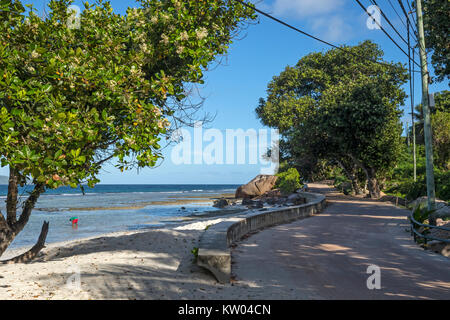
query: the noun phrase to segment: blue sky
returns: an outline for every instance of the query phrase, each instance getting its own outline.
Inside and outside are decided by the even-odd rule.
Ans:
[[[288,65],[293,65],[303,56],[315,51],[326,51],[329,47],[283,26],[262,16],[258,24],[250,26],[243,34],[243,39],[235,41],[231,47],[225,63],[206,73],[206,84],[201,89],[201,94],[207,98],[204,105],[204,112],[216,114],[215,121],[208,126],[221,130],[241,128],[245,130],[253,128],[257,130],[265,127],[257,119],[254,111],[260,97],[265,97],[268,82]],[[354,0],[266,0],[258,2],[257,7],[303,30],[334,44],[355,45],[364,40],[370,39],[379,44],[385,53],[385,60],[407,63],[407,59],[399,49],[379,30],[369,30],[366,26],[367,16]],[[245,183],[260,172],[260,165],[208,165],[202,164],[176,165],[170,160],[170,148],[164,152],[166,158],[158,168],[146,168],[139,172],[131,171],[122,173],[110,165],[105,166],[105,170],[100,175],[101,183],[133,183],[158,184],[162,183],[219,184],[223,183],[238,184]],[[397,29],[406,36],[406,29],[401,23],[387,1],[379,1],[382,9]],[[126,0],[110,0],[115,12],[123,14],[128,6],[136,6],[134,1]],[[420,75],[416,74],[415,102],[419,102],[421,98]],[[430,85],[430,92],[436,92],[449,88],[445,83]],[[46,1],[42,0],[29,0],[40,13]],[[400,40],[382,18],[381,23],[400,45]],[[82,1],[76,0],[74,4],[82,8]],[[409,115],[404,114],[403,121],[410,121]],[[7,174],[6,168],[1,168],[0,174]],[[369,0],[361,1],[365,6],[369,6]],[[405,90],[409,95],[409,85],[405,85]],[[401,14],[398,4],[396,10]],[[405,106],[409,112],[409,103]]]

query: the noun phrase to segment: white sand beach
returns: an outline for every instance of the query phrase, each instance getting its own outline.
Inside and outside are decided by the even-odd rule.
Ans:
[[[0,264],[0,299],[248,299],[253,297],[249,291],[252,285],[244,283],[220,285],[209,272],[197,266],[193,261],[192,249],[196,247],[200,236],[207,225],[219,222],[223,219],[213,218],[210,219],[182,224],[168,228],[153,229],[129,232],[121,232],[80,240],[49,244],[42,251],[40,257],[28,264]],[[20,253],[20,250],[9,250],[2,256],[2,260]]]

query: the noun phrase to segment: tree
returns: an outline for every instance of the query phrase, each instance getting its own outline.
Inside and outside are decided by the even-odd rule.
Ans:
[[[435,107],[431,116],[433,132],[433,149],[436,156],[435,158],[437,166],[445,170],[450,170],[450,91],[445,90],[435,94]]]
[[[432,116],[433,138],[434,153],[436,154],[436,162],[437,166],[445,170],[450,170],[450,112],[435,111],[437,112]]]
[[[435,106],[432,110],[431,117],[433,132],[433,150],[436,166],[445,170],[450,170],[450,91],[444,90],[435,94]],[[416,143],[424,145],[422,105],[420,104],[415,107],[416,112],[413,114],[417,120],[415,124],[416,128]]]
[[[352,189],[356,195],[359,195],[363,193],[360,185],[361,183],[359,177],[359,168],[355,162],[351,157],[345,157],[345,155],[340,155],[339,157],[335,157],[335,161],[339,167],[340,167],[347,178],[347,179],[351,181],[352,187]]]
[[[255,18],[251,10],[232,0],[179,1],[139,0],[141,7],[128,9],[124,17],[115,13],[109,3],[98,0],[95,5],[86,4],[80,16],[79,27],[74,28],[70,22],[74,15],[68,10],[72,0],[52,0],[49,5],[50,11],[47,17],[39,18],[32,9],[28,15],[19,0],[0,0],[0,158],[2,166],[9,166],[10,171],[6,209],[6,219],[0,212],[0,256],[24,228],[40,195],[48,188],[56,188],[67,185],[74,188],[87,182],[92,188],[98,181],[97,174],[104,163],[114,158],[118,159],[118,168],[123,171],[135,167],[153,166],[161,156],[159,143],[161,136],[168,133],[169,117],[175,117],[174,103],[186,99],[185,88],[188,83],[202,83],[203,72],[216,56],[225,53],[234,35],[248,19]],[[49,223],[44,223],[38,242],[30,251],[12,261],[26,261],[32,259],[44,245]],[[24,185],[28,178],[35,186],[26,200],[18,218],[18,188]]]
[[[423,14],[426,48],[433,50],[431,59],[438,81],[442,81],[446,78],[449,79],[450,75],[450,66],[447,64],[450,56],[449,38],[450,22],[449,11],[450,13],[450,2],[446,0],[423,0],[423,8],[424,14]]]
[[[357,82],[342,84],[325,93],[323,99],[323,106],[320,111],[321,127],[328,132],[341,152],[351,158],[357,166],[363,170],[366,176],[370,195],[373,198],[380,198],[379,180],[391,167],[395,165],[400,155],[402,126],[399,120],[400,114],[398,106],[403,100],[405,96],[398,84],[389,80],[390,84],[383,83],[383,80],[366,78]]]
[[[400,64],[389,63],[379,64],[367,60],[381,61],[383,53],[376,44],[366,41],[357,46],[330,50],[325,53],[312,53],[299,60],[295,67],[288,67],[268,84],[268,95],[266,99],[261,99],[256,111],[258,116],[265,125],[279,128],[282,135],[292,142],[290,151],[299,158],[311,153],[317,159],[325,159],[340,163],[346,170],[356,189],[360,182],[356,180],[356,166],[365,172],[370,194],[373,198],[378,198],[380,194],[378,179],[389,167],[395,164],[400,152],[400,138],[401,130],[399,105],[403,103],[406,95],[400,87],[407,79],[406,69]],[[354,164],[348,165],[349,160]]]

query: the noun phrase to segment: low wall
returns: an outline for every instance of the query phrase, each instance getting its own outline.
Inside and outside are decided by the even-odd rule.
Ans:
[[[406,207],[408,205],[409,201],[400,197],[388,195],[386,195],[380,198],[381,201],[385,201],[390,202],[396,206],[400,206],[399,205]]]
[[[302,205],[280,208],[275,208],[264,211],[253,212],[243,215],[227,219],[208,228],[201,237],[199,247],[197,259],[197,264],[211,271],[220,283],[227,283],[230,281],[231,271],[231,252],[229,247],[235,242],[239,240],[245,235],[253,231],[280,224],[287,223],[300,219],[312,216],[325,208],[326,204],[325,196],[313,193],[305,192],[300,194],[305,197],[308,202]]]

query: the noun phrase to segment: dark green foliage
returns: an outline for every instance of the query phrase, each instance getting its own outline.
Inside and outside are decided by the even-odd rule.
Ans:
[[[414,170],[412,152],[412,147],[408,148],[405,144],[403,147],[402,145],[402,150],[400,158],[398,164],[394,167],[386,174],[386,178],[393,181],[403,181],[411,179],[413,176]],[[416,145],[416,161],[417,165],[416,168],[418,176],[422,176],[426,174],[425,157],[425,151],[424,146],[420,145]]]
[[[433,50],[431,60],[438,81],[442,81],[446,78],[449,79],[450,75],[449,57],[450,55],[449,36],[450,24],[450,1],[446,0],[423,0],[423,17],[426,48]]]
[[[386,193],[396,195],[409,200],[410,201],[422,196],[427,196],[426,181],[426,175],[421,175],[423,176],[418,176],[418,180],[415,182],[411,179],[391,182],[390,186],[386,189]],[[450,201],[450,171],[445,171],[435,170],[434,175],[435,175],[435,179],[436,197],[441,200]]]
[[[428,211],[427,206],[417,206],[417,207],[413,212],[413,218],[418,222],[424,224],[424,223],[435,210],[429,210]]]
[[[444,89],[443,91],[435,93],[435,107],[431,109],[431,118],[432,124],[434,164],[440,169],[449,170],[450,168],[450,91]],[[415,112],[414,114],[415,118],[416,144],[420,145],[424,145],[423,119],[422,110],[422,105],[420,104],[415,107]],[[409,136],[412,137],[412,126],[409,132]]]
[[[199,249],[198,247],[194,247],[191,251],[191,252],[194,256],[195,261],[198,257],[198,253]]]
[[[122,170],[155,166],[157,160],[162,157],[159,140],[169,132],[170,124],[169,119],[178,111],[176,102],[185,101],[186,84],[203,83],[203,71],[218,55],[225,54],[233,36],[245,20],[254,18],[253,11],[232,0],[179,1],[139,0],[136,8],[129,8],[124,16],[115,14],[109,2],[97,1],[93,5],[85,3],[85,9],[81,12],[79,29],[70,27],[68,9],[74,0],[51,0],[47,17],[41,18],[33,10],[28,14],[20,1],[0,1],[0,165],[13,167],[22,180],[26,177],[50,189],[66,185],[74,187],[85,182],[92,186],[99,181],[97,175],[104,163],[113,158],[117,159],[117,167]]]
[[[435,174],[436,193],[436,196],[440,199],[447,201],[450,201],[450,171],[445,171]]]
[[[302,187],[302,185],[300,182],[300,176],[298,172],[295,168],[289,168],[289,169],[283,172],[277,174],[278,178],[277,180],[276,187],[281,189],[280,190],[285,194],[289,194],[294,192],[298,189]]]
[[[337,175],[334,179],[334,187],[339,190],[345,194],[350,194],[352,191],[351,181],[348,178],[343,175]]]
[[[385,192],[391,194],[412,200],[418,197],[427,195],[426,188],[426,177],[425,152],[423,134],[423,126],[422,105],[417,105],[415,114],[416,120],[416,135],[417,181],[413,182],[413,167],[412,146],[403,145],[398,165],[391,169],[386,175],[387,179],[385,183]],[[449,171],[450,165],[450,91],[445,90],[435,94],[435,99],[436,105],[432,112],[431,116],[433,133],[433,147],[435,175],[435,181],[436,197],[443,200],[450,201],[450,175]],[[412,130],[408,133],[412,138]]]

